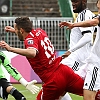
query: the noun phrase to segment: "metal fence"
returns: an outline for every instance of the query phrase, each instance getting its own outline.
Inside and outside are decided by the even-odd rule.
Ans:
[[[63,17],[65,18],[59,17],[61,18],[57,17],[53,18],[49,17],[51,18],[47,17],[30,17],[30,19],[33,23],[33,27],[34,29],[38,28],[42,28],[43,29],[47,32],[48,36],[50,39],[55,48],[55,50],[66,50],[68,48],[69,42],[69,32],[71,31],[67,30],[65,29],[67,28],[61,28],[57,25],[62,21],[68,21],[72,22],[73,20],[73,18],[69,18]],[[14,21],[16,17],[0,17],[0,40],[4,40],[5,41],[11,46],[22,48],[24,48],[23,42],[21,42],[19,41],[17,36],[15,35],[17,34],[9,33],[5,32],[4,27],[8,25],[13,26],[14,22]],[[2,47],[1,49],[3,50]]]

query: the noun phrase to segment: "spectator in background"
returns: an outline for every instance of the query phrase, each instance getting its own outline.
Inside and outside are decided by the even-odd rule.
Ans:
[[[38,92],[39,91],[39,87],[35,86],[34,83],[36,83],[36,80],[30,81],[32,82],[27,82],[15,68],[11,66],[13,65],[10,64],[10,62],[7,57],[4,53],[0,51],[0,98],[4,99],[2,100],[7,100],[9,94],[11,94],[15,99],[16,100],[26,100],[26,99],[22,93],[21,93],[14,87],[13,86],[10,82],[8,82],[4,73],[1,67],[2,64],[3,66],[13,78],[19,81],[22,85],[26,87],[26,89],[27,89],[34,94]]]

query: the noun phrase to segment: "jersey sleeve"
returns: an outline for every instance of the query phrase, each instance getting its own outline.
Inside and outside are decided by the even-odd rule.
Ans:
[[[38,52],[39,46],[40,46],[39,41],[42,39],[41,34],[43,34],[43,30],[39,29],[36,29],[36,31],[33,31],[29,33],[29,36],[25,39],[24,44],[25,44],[25,48],[33,48],[37,50]]]
[[[83,36],[85,33],[89,33],[93,34],[94,30],[95,32],[95,27],[91,26],[93,27],[84,27],[86,28],[80,27],[80,29]]]
[[[24,41],[25,47],[26,48],[33,48],[37,50],[38,52],[38,38],[37,40],[35,36],[34,38],[28,38]]]
[[[6,55],[2,52],[0,52],[0,63],[4,66],[7,71],[15,80],[19,80],[22,76],[21,75],[16,69],[17,68],[12,67],[12,65],[11,65],[9,60]]]
[[[88,43],[92,41],[91,40],[92,35],[89,33],[85,34],[84,35],[84,36],[78,41],[79,42],[67,51],[73,52],[82,47]]]

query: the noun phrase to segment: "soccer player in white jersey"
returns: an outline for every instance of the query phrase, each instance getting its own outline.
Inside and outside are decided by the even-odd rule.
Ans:
[[[74,27],[89,27],[98,25],[97,28],[97,32],[95,40],[93,46],[91,50],[91,52],[89,56],[86,60],[86,64],[85,65],[87,68],[87,73],[86,75],[83,90],[84,88],[84,100],[95,100],[95,96],[98,90],[100,90],[100,0],[98,0],[97,3],[98,12],[99,14],[95,17],[92,19],[85,21],[77,23],[71,23],[69,22],[65,24],[67,25],[69,29],[72,29]]]
[[[92,45],[91,46],[91,41],[92,35],[94,31],[94,27],[83,28],[81,27],[76,27],[72,29],[70,35],[70,49],[62,56],[68,56],[67,58],[63,59],[61,63],[65,64],[72,68],[75,71],[77,71],[80,67],[81,66],[84,64],[84,61],[88,56],[90,52]],[[71,0],[73,8],[73,12],[76,13],[78,13],[78,15],[75,21],[76,23],[79,22],[84,21],[90,19],[91,19],[95,16],[94,15],[87,7],[87,0]],[[66,26],[66,22],[62,22],[58,25],[60,25],[60,27]],[[68,94],[66,94],[62,100],[71,100],[66,98],[68,98]]]
[[[92,34],[93,34],[95,27],[89,27],[85,28],[81,27],[76,27],[72,29],[71,28],[70,39],[70,49],[66,52],[64,56],[70,56],[66,58],[62,61],[62,63],[67,65],[71,67],[74,71],[78,70],[80,66],[82,66],[84,63],[84,61],[88,56],[92,46],[91,43]],[[73,8],[73,12],[76,13],[78,13],[78,15],[75,21],[75,23],[83,21],[90,19],[91,19],[95,16],[94,15],[87,7],[87,0],[71,0]],[[62,27],[66,26],[66,22],[62,22],[58,25],[61,27]],[[72,55],[69,55],[70,54]]]

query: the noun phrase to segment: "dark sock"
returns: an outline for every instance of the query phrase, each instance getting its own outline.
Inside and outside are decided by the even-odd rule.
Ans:
[[[11,95],[17,100],[26,100],[26,99],[16,88],[12,88],[10,92]]]

